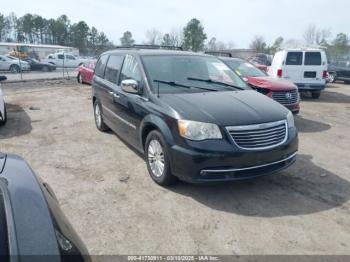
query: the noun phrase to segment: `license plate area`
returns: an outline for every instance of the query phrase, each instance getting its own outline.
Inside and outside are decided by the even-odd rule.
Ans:
[[[316,78],[316,72],[312,71],[308,71],[304,72],[304,78]]]

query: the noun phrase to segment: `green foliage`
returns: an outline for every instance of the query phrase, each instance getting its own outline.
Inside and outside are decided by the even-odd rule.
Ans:
[[[128,47],[132,46],[135,42],[135,41],[132,37],[132,33],[130,31],[126,31],[120,39],[121,45],[122,46]]]
[[[204,32],[204,28],[201,24],[200,21],[195,18],[191,19],[193,20],[190,20],[183,30],[184,40],[184,48],[187,50],[191,50],[195,52],[204,50],[204,42],[207,38],[207,36]]]
[[[29,43],[42,44],[52,44],[72,46],[80,49],[81,53],[94,55],[113,46],[104,33],[99,31],[94,27],[90,27],[83,21],[73,24],[66,15],[62,15],[56,19],[46,19],[41,16],[33,14],[25,14],[24,16],[17,18],[15,14],[12,13],[7,16],[0,14],[0,41]]]

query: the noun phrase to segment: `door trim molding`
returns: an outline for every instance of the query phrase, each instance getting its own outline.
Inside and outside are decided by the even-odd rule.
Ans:
[[[136,130],[136,126],[123,118],[114,113],[113,111],[106,107],[107,106],[102,105],[103,110],[106,110],[107,111],[114,116],[114,117],[123,122],[123,123]]]

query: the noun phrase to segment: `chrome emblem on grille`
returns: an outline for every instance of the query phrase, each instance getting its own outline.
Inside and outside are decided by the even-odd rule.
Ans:
[[[292,93],[286,93],[285,95],[286,99],[291,100],[292,98]]]

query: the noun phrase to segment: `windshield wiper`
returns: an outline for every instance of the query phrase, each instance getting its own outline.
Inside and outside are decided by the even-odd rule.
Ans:
[[[219,81],[218,81],[211,79],[206,79],[191,77],[186,78],[189,80],[199,81],[204,82],[217,84],[222,85],[229,87],[232,87],[240,90],[244,90],[246,89],[235,85],[234,85]]]
[[[174,81],[159,80],[155,79],[155,80],[152,81],[155,82],[159,84],[159,83],[167,84],[171,86],[180,87],[188,88],[189,89],[194,88],[210,91],[217,91],[219,90],[207,88],[194,86],[185,85],[185,84],[178,83]],[[159,85],[158,86],[158,97],[159,95]]]

